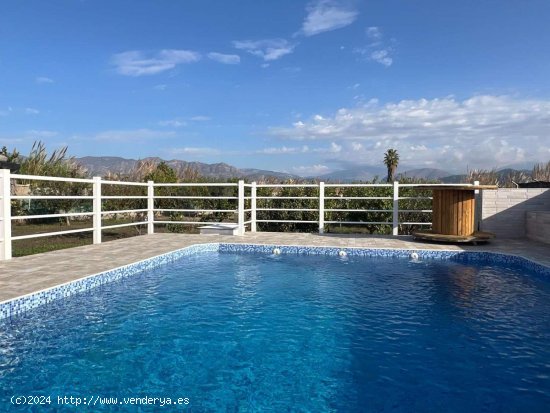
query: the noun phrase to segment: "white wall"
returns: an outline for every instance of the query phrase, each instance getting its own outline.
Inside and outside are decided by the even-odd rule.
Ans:
[[[526,219],[528,211],[550,211],[550,189],[528,188],[513,189],[505,188],[495,190],[487,190],[481,191],[480,198],[480,206],[479,211],[481,220],[480,225],[480,230],[494,233],[497,237],[508,238],[513,238],[526,237],[526,233],[527,223]]]

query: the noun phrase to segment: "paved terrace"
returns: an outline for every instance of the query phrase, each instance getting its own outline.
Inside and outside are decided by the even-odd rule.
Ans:
[[[461,245],[439,244],[417,241],[407,236],[398,237],[376,236],[287,233],[262,233],[248,233],[243,236],[195,235],[185,234],[153,234],[107,242],[97,245],[91,245],[12,259],[11,261],[0,262],[0,302],[61,284],[94,274],[195,244],[216,242],[285,245],[378,248],[492,251],[522,256],[550,267],[550,245],[519,239],[496,239],[485,245]]]

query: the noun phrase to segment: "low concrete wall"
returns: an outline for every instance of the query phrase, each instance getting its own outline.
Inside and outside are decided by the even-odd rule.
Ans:
[[[527,212],[526,219],[526,233],[527,237],[533,240],[541,242],[550,244],[550,211],[534,211],[532,212]]]
[[[527,213],[537,211],[550,211],[550,189],[528,188],[512,189],[504,188],[493,191],[489,190],[481,191],[479,198],[479,203],[480,207],[478,211],[480,220],[480,230],[495,233],[497,237],[508,238],[527,237]]]

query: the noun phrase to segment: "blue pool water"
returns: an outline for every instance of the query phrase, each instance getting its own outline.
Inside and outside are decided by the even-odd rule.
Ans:
[[[542,276],[511,268],[432,260],[413,262],[406,259],[213,253],[204,253],[44,306],[0,324],[0,411],[60,411],[56,396],[93,397],[153,397],[188,398],[190,404],[178,407],[177,411],[214,412],[547,412],[550,405],[550,282]],[[51,405],[15,407],[9,403],[12,395],[51,395]],[[176,411],[172,408],[96,405],[92,411]]]

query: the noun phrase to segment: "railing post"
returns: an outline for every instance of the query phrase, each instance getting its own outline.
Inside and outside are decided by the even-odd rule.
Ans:
[[[256,221],[257,217],[256,209],[257,207],[257,184],[256,182],[252,182],[251,187],[251,232],[257,232],[257,225]]]
[[[0,244],[0,260],[8,260],[12,258],[11,222],[11,213],[10,174],[10,169],[0,169],[0,236],[3,240]]]
[[[93,177],[93,244],[101,244],[102,233],[101,229],[102,225],[102,216],[101,211],[102,207],[101,196],[101,177]]]
[[[147,226],[148,234],[154,234],[154,181],[149,180],[147,188],[147,211],[148,209]]]
[[[481,226],[482,208],[482,195],[480,190],[475,190],[474,193],[474,231],[479,231]],[[476,180],[473,184],[475,186],[479,186],[480,182]]]
[[[393,212],[392,235],[396,236],[399,235],[399,182],[394,180],[393,185]]]
[[[238,231],[239,235],[244,235],[245,231],[244,220],[244,180],[239,180],[238,183]]]
[[[318,226],[319,234],[323,234],[324,232],[324,219],[325,209],[324,204],[325,198],[324,194],[325,184],[324,182],[319,182],[319,222]]]

